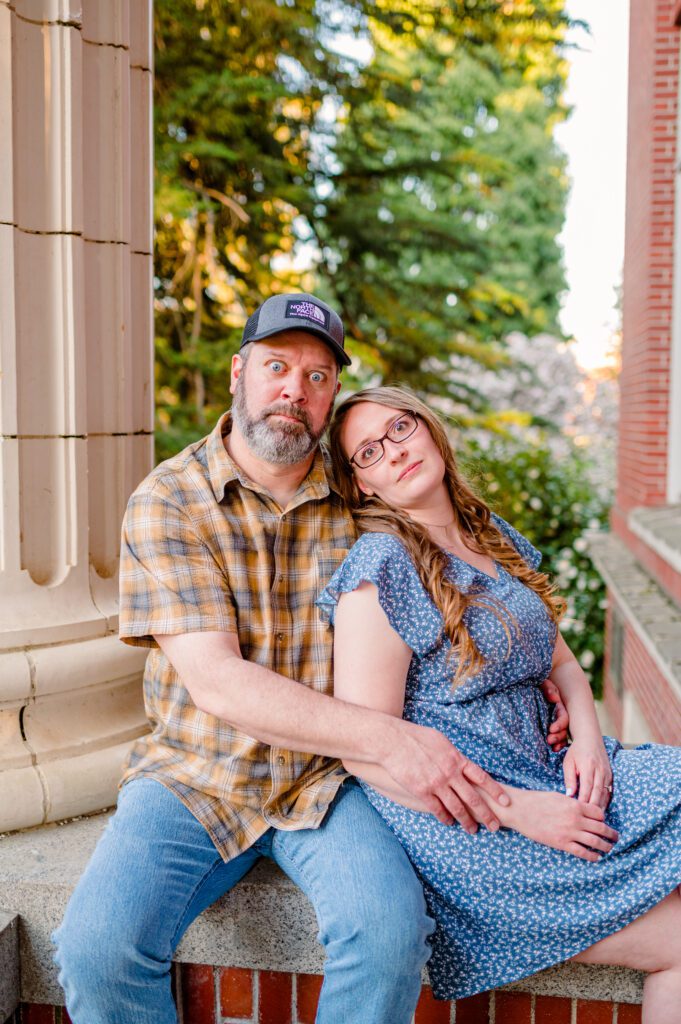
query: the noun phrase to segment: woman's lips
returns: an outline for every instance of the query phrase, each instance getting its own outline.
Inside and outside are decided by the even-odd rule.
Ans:
[[[398,477],[398,482],[400,481],[416,469],[422,464],[422,460],[413,463],[406,467]]]

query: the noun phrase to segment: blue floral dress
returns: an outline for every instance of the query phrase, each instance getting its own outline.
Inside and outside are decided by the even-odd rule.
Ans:
[[[429,910],[436,923],[429,969],[434,996],[443,999],[458,998],[510,982],[567,959],[634,920],[670,893],[681,881],[681,748],[649,744],[626,750],[613,738],[604,738],[615,780],[606,822],[619,832],[619,841],[595,864],[537,843],[510,829],[469,835],[457,824],[446,826],[427,813],[409,810],[362,783],[369,799],[401,841],[423,883]],[[333,576],[318,602],[323,615],[332,622],[338,597],[368,580],[375,584],[388,621],[413,651],[406,683],[404,718],[442,731],[458,749],[500,781],[520,788],[564,792],[563,753],[554,753],[545,741],[552,712],[539,686],[550,673],[556,630],[540,598],[496,562],[497,579],[451,555],[449,573],[460,590],[493,594],[518,621],[510,653],[504,629],[492,611],[468,608],[465,623],[486,661],[484,669],[453,691],[451,685],[453,668],[445,662],[451,645],[443,635],[443,622],[401,542],[390,534],[363,534]],[[537,568],[542,555],[501,517],[493,516],[498,527],[532,568]]]

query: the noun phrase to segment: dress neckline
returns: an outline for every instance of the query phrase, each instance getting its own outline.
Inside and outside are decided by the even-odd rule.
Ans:
[[[480,575],[493,582],[500,582],[502,571],[500,564],[496,560],[492,560],[497,572],[497,576],[492,576],[488,573],[450,551],[446,549],[444,549],[448,556],[469,569],[475,574]]]

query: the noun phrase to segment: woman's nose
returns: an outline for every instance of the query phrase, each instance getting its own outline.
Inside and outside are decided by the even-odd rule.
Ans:
[[[390,461],[395,463],[401,461],[407,456],[408,452],[406,444],[403,442],[398,442],[394,441],[389,438],[385,438],[384,445],[389,442],[390,446],[388,453]]]

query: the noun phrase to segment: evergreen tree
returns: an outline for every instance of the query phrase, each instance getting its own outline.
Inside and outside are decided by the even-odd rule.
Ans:
[[[511,328],[551,327],[562,279],[554,236],[561,221],[564,191],[560,161],[551,146],[550,127],[560,108],[562,71],[556,49],[564,30],[563,0],[461,0],[446,4],[429,0],[159,0],[155,7],[156,282],[158,453],[161,458],[204,432],[228,403],[229,364],[246,317],[271,292],[314,289],[338,305],[348,324],[349,348],[362,359],[362,374],[396,377],[462,399],[467,395],[464,377],[451,358],[478,360],[493,367],[504,355],[494,341]],[[337,51],[337,32],[352,33],[374,50],[368,63]]]
[[[457,406],[482,408],[484,400],[469,384],[470,359],[492,368],[506,361],[500,341],[512,329],[530,333],[557,328],[558,299],[564,283],[560,252],[556,239],[562,225],[566,190],[564,160],[553,143],[551,132],[556,120],[565,114],[560,100],[566,71],[553,40],[546,46],[503,35],[507,49],[459,36],[448,29],[395,33],[381,23],[368,22],[375,55],[346,99],[333,156],[341,165],[333,179],[333,191],[314,220],[323,258],[320,275],[328,276],[364,362],[359,379],[394,379],[454,399]]]

